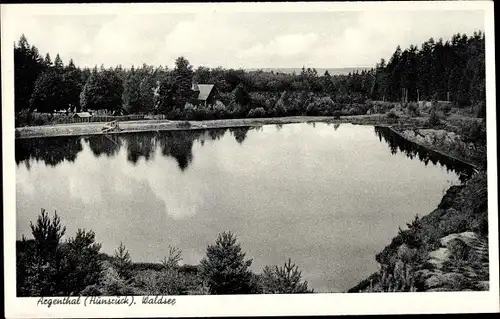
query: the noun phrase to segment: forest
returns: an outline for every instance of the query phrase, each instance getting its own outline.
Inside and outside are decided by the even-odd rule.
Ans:
[[[22,35],[14,47],[15,79],[15,106],[17,126],[34,123],[19,120],[36,111],[50,114],[56,111],[106,110],[110,114],[162,114],[171,119],[198,120],[228,118],[265,117],[307,115],[359,115],[368,113],[375,101],[407,105],[420,101],[445,101],[458,108],[470,109],[476,117],[485,117],[485,35],[479,30],[471,36],[456,34],[449,40],[431,38],[419,47],[413,45],[403,50],[399,45],[388,60],[383,58],[373,68],[344,75],[319,74],[314,68],[303,67],[299,74],[289,74],[277,72],[251,71],[200,66],[196,68],[184,57],[177,58],[173,67],[144,65],[124,68],[120,65],[113,67],[78,67],[71,58],[66,65],[58,53],[53,60],[48,52],[44,55]],[[194,105],[190,103],[192,82],[215,84],[220,97],[214,105]]]

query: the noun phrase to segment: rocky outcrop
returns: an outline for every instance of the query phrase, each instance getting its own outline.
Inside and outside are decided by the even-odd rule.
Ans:
[[[441,247],[429,253],[429,258],[428,262],[433,266],[431,270],[422,270],[417,272],[416,276],[421,278],[424,284],[423,291],[462,291],[489,290],[488,255],[488,244],[485,238],[481,238],[475,232],[464,232],[448,235],[440,239]]]

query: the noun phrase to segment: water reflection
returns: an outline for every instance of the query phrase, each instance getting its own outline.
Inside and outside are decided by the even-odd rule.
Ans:
[[[117,135],[103,135],[68,137],[38,138],[15,141],[15,156],[17,165],[24,163],[29,170],[31,161],[43,161],[46,165],[55,166],[65,160],[74,162],[78,153],[83,150],[82,142],[87,143],[94,156],[98,157],[103,154],[109,157],[116,156],[122,147],[126,147],[127,160],[131,163],[135,164],[142,158],[147,161],[151,160],[158,151],[163,156],[172,157],[176,160],[179,168],[184,171],[193,160],[192,145],[198,140],[203,147],[206,140],[220,140],[228,130],[239,144],[243,143],[251,127],[239,127],[235,128],[223,128],[204,130],[188,130],[170,131],[129,133]]]
[[[409,141],[405,139],[388,128],[375,126],[374,130],[380,141],[384,140],[388,144],[391,154],[396,155],[398,151],[404,154],[411,159],[417,158],[427,166],[430,161],[434,165],[440,164],[443,168],[444,166],[448,172],[452,171],[458,175],[461,182],[465,182],[474,172],[474,168],[458,160],[451,158]]]
[[[119,151],[122,145],[122,139],[117,135],[97,135],[99,136],[85,137],[83,138],[85,142],[87,142],[93,154],[97,157],[104,153],[108,157],[116,155]]]
[[[229,128],[229,130],[234,137],[236,141],[240,144],[242,144],[246,138],[247,134],[249,129],[246,127],[235,127],[233,128]]]
[[[15,144],[15,155],[17,164],[24,163],[29,170],[31,160],[44,161],[46,165],[55,166],[65,160],[74,162],[78,154],[82,149],[82,141],[88,144],[93,154],[97,157],[103,154],[109,157],[116,156],[122,147],[126,147],[126,156],[128,161],[135,164],[142,158],[146,161],[151,160],[158,152],[163,156],[174,158],[182,171],[186,170],[193,160],[192,146],[197,140],[203,146],[206,140],[220,140],[228,131],[239,144],[243,144],[250,129],[263,130],[259,127],[240,127],[203,130],[188,130],[134,133],[115,135],[100,135],[81,137],[63,137],[17,140]],[[394,155],[401,152],[411,159],[417,158],[427,166],[430,161],[434,165],[438,164],[457,174],[462,182],[468,179],[473,172],[473,168],[457,160],[450,158],[406,140],[388,128],[382,127],[374,127],[375,133],[380,141],[388,144],[390,152]],[[331,125],[336,132],[339,127],[339,123]],[[280,131],[283,125],[277,124],[275,130]],[[311,126],[315,123],[307,123]]]
[[[15,140],[15,158],[18,165],[24,161],[27,167],[30,167],[29,160],[42,161],[49,166],[55,166],[64,161],[74,162],[79,152],[83,150],[80,138],[70,137],[53,137],[49,138],[41,138],[25,140]]]

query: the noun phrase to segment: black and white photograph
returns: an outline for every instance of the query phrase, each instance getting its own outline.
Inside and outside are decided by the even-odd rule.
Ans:
[[[317,3],[2,4],[2,84],[5,289],[7,318],[44,317],[140,316],[326,314],[484,312],[500,312],[498,274],[498,221],[493,1]]]

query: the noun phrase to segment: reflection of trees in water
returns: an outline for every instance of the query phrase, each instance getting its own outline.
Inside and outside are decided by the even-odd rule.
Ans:
[[[135,165],[142,156],[146,161],[150,160],[154,152],[156,141],[153,134],[149,133],[141,133],[125,134],[120,137],[125,140],[127,147],[127,160]]]
[[[323,123],[327,125],[325,126],[333,126],[335,132],[336,131],[337,131],[340,126],[340,123],[326,122]]]
[[[181,131],[170,131],[160,132],[157,136],[162,155],[165,156],[170,156],[176,159],[177,162],[180,169],[183,171],[189,166],[193,159],[192,148],[194,141],[198,139],[204,131],[194,130],[192,131],[184,130]]]
[[[195,130],[164,131],[160,132],[148,132],[89,136],[85,137],[63,137],[16,140],[15,147],[15,158],[18,165],[23,161],[29,170],[31,159],[42,160],[48,165],[54,166],[65,160],[74,161],[78,152],[82,151],[82,138],[88,145],[95,158],[103,154],[109,157],[114,156],[120,151],[121,147],[126,147],[128,161],[135,164],[142,158],[148,161],[153,158],[157,149],[164,156],[171,156],[176,160],[180,169],[185,170],[193,160],[192,148],[195,141],[199,139],[202,144],[206,139],[219,140],[226,134],[227,128],[219,129]],[[240,144],[244,141],[250,127],[239,127],[230,129],[231,133]]]
[[[226,128],[217,128],[213,129],[207,130],[208,135],[210,136],[212,140],[220,140],[225,134],[227,130]]]
[[[431,150],[405,139],[388,128],[384,127],[375,127],[375,133],[378,137],[380,141],[384,140],[389,146],[392,155],[396,155],[398,151],[404,154],[411,159],[417,158],[427,166],[430,161],[434,165],[440,164],[443,167],[449,172],[453,172],[458,175],[461,182],[466,181],[472,174],[474,170],[472,167],[464,163]]]
[[[97,135],[85,137],[84,139],[88,144],[92,152],[96,157],[104,154],[109,157],[116,155],[119,151],[122,145],[122,139],[116,134],[109,135]]]
[[[234,137],[236,141],[240,144],[242,144],[245,139],[246,139],[248,131],[249,131],[251,127],[231,127],[233,128],[229,128],[229,130]]]
[[[55,166],[65,160],[70,162],[74,162],[78,153],[82,150],[81,137],[52,137],[48,138],[37,138],[31,139],[15,140],[15,153],[16,163],[18,164],[25,161],[28,170],[30,167],[29,160],[43,161],[46,165]]]

